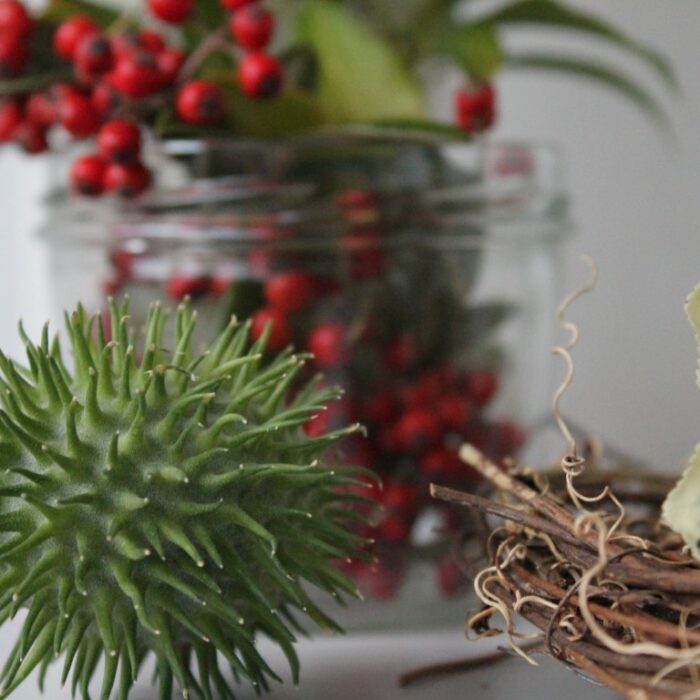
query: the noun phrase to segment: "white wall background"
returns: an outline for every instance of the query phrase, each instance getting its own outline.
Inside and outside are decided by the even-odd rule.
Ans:
[[[700,19],[700,3],[695,0],[587,0],[580,5],[606,15],[664,51],[676,66],[683,89],[683,98],[667,102],[679,136],[675,147],[660,138],[635,108],[598,88],[588,87],[565,78],[510,76],[502,80],[503,120],[500,132],[508,135],[545,136],[566,145],[570,186],[579,234],[570,246],[569,280],[572,287],[587,275],[577,260],[577,252],[586,251],[598,260],[601,276],[596,292],[572,307],[570,314],[580,325],[584,336],[576,353],[578,377],[564,405],[574,417],[609,440],[666,468],[678,468],[700,437],[700,391],[693,381],[697,351],[682,308],[685,297],[700,279],[700,47],[696,38]]]
[[[567,78],[518,73],[501,77],[502,120],[497,132],[500,137],[548,139],[565,144],[570,186],[579,233],[570,244],[569,279],[572,287],[585,277],[585,270],[577,262],[576,253],[585,251],[597,258],[602,276],[597,291],[573,307],[570,314],[580,323],[584,335],[577,351],[578,381],[565,402],[570,415],[622,448],[645,456],[658,465],[678,469],[700,436],[700,391],[693,382],[696,351],[682,310],[683,299],[700,278],[700,48],[696,34],[700,19],[700,0],[586,0],[580,5],[608,16],[664,51],[677,67],[684,97],[667,102],[679,136],[676,147],[663,140],[635,108],[601,88]],[[13,352],[21,351],[15,337],[16,319],[22,315],[29,327],[38,331],[49,310],[42,245],[31,232],[41,218],[40,198],[47,178],[42,163],[3,149],[0,160],[0,346]],[[594,44],[595,51],[610,57],[605,45]]]

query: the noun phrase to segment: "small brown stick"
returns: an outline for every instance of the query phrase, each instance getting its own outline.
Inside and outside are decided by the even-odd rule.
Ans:
[[[590,609],[603,619],[659,637],[671,642],[681,642],[680,630],[677,626],[641,612],[633,615],[627,615],[602,605],[594,603],[589,603]],[[531,574],[521,566],[514,563],[513,567],[517,572],[518,576],[554,598],[563,599],[566,594],[564,590],[542,579]],[[685,633],[687,640],[696,644],[700,643],[700,631],[687,629]],[[578,606],[578,596],[572,595],[568,601],[574,606]]]
[[[564,529],[546,520],[532,516],[499,503],[477,496],[434,484],[430,484],[430,493],[432,497],[454,504],[477,508],[482,511],[496,515],[525,526],[560,538],[575,546],[581,545],[581,540]]]
[[[399,687],[405,687],[420,681],[442,676],[465,672],[486,665],[500,662],[513,657],[509,649],[500,649],[495,652],[465,659],[424,666],[403,674],[398,678]],[[520,645],[521,650],[527,653],[531,653],[541,646],[541,642],[537,641]]]
[[[618,674],[610,673],[600,665],[595,663],[585,654],[581,653],[574,649],[568,649],[567,652],[570,658],[579,667],[604,684],[628,698],[642,700],[678,700],[678,694],[670,694],[661,690],[647,689],[644,676],[628,675],[626,681],[621,679]],[[630,687],[631,682],[635,684],[638,688]]]
[[[582,538],[574,535],[574,527],[575,519],[569,510],[550,499],[542,496],[521,481],[507,474],[475,447],[469,444],[465,444],[460,448],[459,455],[464,462],[478,471],[492,483],[499,490],[513,494],[522,501],[532,506],[537,512],[568,530],[580,542]],[[593,547],[597,546],[595,539],[589,535],[588,539]]]

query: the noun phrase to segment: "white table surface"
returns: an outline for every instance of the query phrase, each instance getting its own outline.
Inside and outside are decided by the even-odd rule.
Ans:
[[[609,700],[618,696],[605,689],[587,682],[551,660],[537,656],[540,666],[532,667],[520,659],[510,658],[491,666],[448,677],[421,682],[407,688],[399,688],[396,681],[399,675],[427,664],[449,661],[486,653],[504,642],[499,638],[476,643],[465,641],[460,629],[448,632],[413,634],[395,634],[349,635],[345,637],[323,638],[299,642],[298,649],[301,659],[302,677],[300,686],[296,688],[289,683],[273,688],[267,700],[538,700],[542,699]],[[60,661],[48,674],[44,699],[49,700],[70,700],[69,688],[60,689],[58,681],[61,666]],[[133,700],[153,700],[156,696],[149,686],[150,669],[146,668],[132,696]],[[34,678],[30,678],[12,695],[12,700],[41,700]],[[15,637],[17,622],[3,628],[0,634],[0,660],[6,655]],[[282,655],[267,642],[263,641],[265,652],[275,670],[285,678],[285,663]],[[256,696],[250,687],[242,686],[236,696],[241,700],[253,700]],[[99,682],[92,697],[98,697]]]

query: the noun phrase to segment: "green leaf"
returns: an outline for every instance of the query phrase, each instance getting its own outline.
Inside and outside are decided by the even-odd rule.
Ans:
[[[299,45],[300,46],[292,46],[282,53],[279,57],[285,68],[285,84],[294,88],[310,91],[314,91],[317,87],[318,69],[315,53],[308,47]]]
[[[549,71],[559,71],[589,79],[605,85],[631,101],[646,112],[653,120],[666,129],[670,129],[668,117],[658,103],[657,100],[630,78],[606,66],[574,57],[558,56],[532,53],[506,56],[505,64],[507,68],[530,69],[543,69]]]
[[[461,68],[472,77],[482,80],[488,80],[499,70],[503,62],[503,52],[499,37],[495,29],[487,24],[476,24],[462,27],[453,31],[448,37],[445,43],[445,51],[454,57]]]
[[[324,132],[355,136],[362,138],[430,143],[441,142],[448,140],[470,141],[470,134],[453,125],[425,120],[398,119],[396,120],[385,120],[369,123],[353,123],[325,129]]]
[[[214,29],[221,27],[226,22],[226,11],[218,0],[196,0],[195,7],[196,18],[209,27]]]
[[[324,123],[324,115],[320,106],[314,95],[300,91],[286,90],[276,97],[263,100],[252,100],[243,93],[238,86],[229,84],[225,89],[228,107],[233,129],[236,134],[261,138],[276,138],[301,133],[316,128]]]
[[[74,72],[70,69],[60,69],[55,71],[36,74],[29,74],[17,78],[11,79],[0,80],[0,96],[4,97],[10,95],[20,94],[37,91],[47,88],[58,82],[66,82],[72,80]]]
[[[650,65],[664,82],[675,88],[678,87],[674,72],[667,60],[657,52],[627,35],[613,26],[589,14],[563,6],[559,3],[552,0],[519,0],[483,18],[479,22],[493,25],[526,24],[550,26],[592,34],[615,44],[621,48],[634,54]]]
[[[203,128],[184,123],[177,118],[172,111],[164,111],[160,114],[155,126],[156,133],[162,138],[213,137],[229,138],[233,137],[268,138],[278,138],[295,135],[316,129],[324,124],[324,115],[313,95],[299,91],[285,91],[278,96],[263,100],[252,100],[243,94],[239,87],[228,80],[223,82],[214,80],[220,85],[226,97],[227,111],[227,120],[219,124]]]
[[[120,13],[109,7],[92,3],[85,0],[50,0],[42,16],[46,20],[56,23],[59,23],[77,14],[83,14],[88,16],[102,28],[109,27],[120,15]]]
[[[340,4],[314,0],[306,0],[298,14],[298,38],[313,50],[318,62],[318,96],[320,104],[330,120],[337,123],[350,122],[370,122],[391,118],[424,118],[425,112],[420,87],[393,48],[361,21],[357,16]]]

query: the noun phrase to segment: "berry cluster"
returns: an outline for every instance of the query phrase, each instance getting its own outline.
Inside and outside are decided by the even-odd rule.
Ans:
[[[22,73],[25,69],[30,57],[30,53],[28,41],[34,29],[34,23],[24,7],[18,0],[4,0],[0,6],[0,76],[5,77],[12,77]]]
[[[151,178],[150,171],[140,162],[141,142],[141,134],[138,124],[126,119],[112,119],[102,126],[97,135],[98,152],[80,157],[73,162],[70,175],[71,183],[75,191],[83,195],[94,196],[107,192],[113,192],[123,197],[130,197],[139,194],[149,186]]]
[[[257,0],[221,0],[224,7],[230,11],[228,26],[232,40],[245,52],[238,66],[238,76],[241,87],[246,94],[254,98],[262,98],[274,95],[280,90],[283,74],[282,67],[278,59],[265,51],[273,36],[275,28],[275,16]]]
[[[60,23],[53,32],[52,47],[56,58],[72,66],[73,79],[31,92],[22,92],[0,101],[0,143],[14,141],[30,153],[41,153],[49,148],[48,132],[56,126],[77,140],[98,136],[98,152],[81,158],[74,163],[71,173],[72,188],[80,194],[94,196],[107,192],[129,197],[142,193],[151,183],[151,175],[140,159],[141,127],[150,125],[162,112],[173,111],[182,122],[203,127],[218,123],[227,116],[225,93],[217,83],[197,77],[197,70],[212,52],[223,52],[237,64],[237,79],[243,93],[252,99],[262,99],[277,94],[282,85],[283,70],[279,60],[264,51],[274,31],[274,16],[257,1],[220,0],[223,8],[230,12],[230,37],[212,33],[189,55],[175,44],[169,44],[162,33],[152,28],[103,30],[89,15],[76,14]],[[36,24],[19,0],[0,0],[0,75],[16,77],[26,72],[30,60],[29,39]],[[180,26],[191,18],[195,20],[196,0],[149,0],[149,8],[155,20]]]
[[[376,568],[358,560],[346,566],[366,592],[386,598],[401,585],[415,534],[431,512],[444,532],[456,534],[463,525],[457,513],[430,500],[428,486],[431,481],[469,489],[478,484],[478,476],[458,459],[457,450],[467,440],[498,461],[520,449],[526,437],[518,424],[490,416],[502,381],[497,370],[475,362],[466,366],[422,348],[416,323],[409,320],[397,324],[397,308],[382,306],[360,311],[374,293],[380,301],[393,296],[390,280],[401,273],[384,242],[385,233],[377,215],[378,197],[367,191],[347,191],[337,198],[341,214],[348,225],[332,258],[309,257],[286,245],[291,230],[270,225],[260,226],[243,256],[227,260],[225,255],[196,267],[191,259],[169,263],[145,253],[136,255],[121,249],[112,253],[112,275],[107,286],[110,294],[128,292],[132,299],[166,295],[175,302],[189,295],[205,315],[219,316],[221,307],[251,319],[251,336],[258,339],[266,332],[268,349],[279,352],[290,344],[315,356],[307,365],[305,379],[321,371],[329,383],[341,384],[347,393],[304,425],[307,436],[317,439],[356,421],[367,426],[370,438],[348,437],[344,444],[344,460],[376,471],[385,486],[379,490],[373,482],[360,492],[373,500],[364,511],[368,524],[360,534],[375,541],[374,550],[380,557]],[[437,583],[444,594],[459,592],[464,579],[449,558],[436,564]],[[431,295],[431,281],[424,278],[421,294]],[[406,306],[405,289],[395,303]]]

